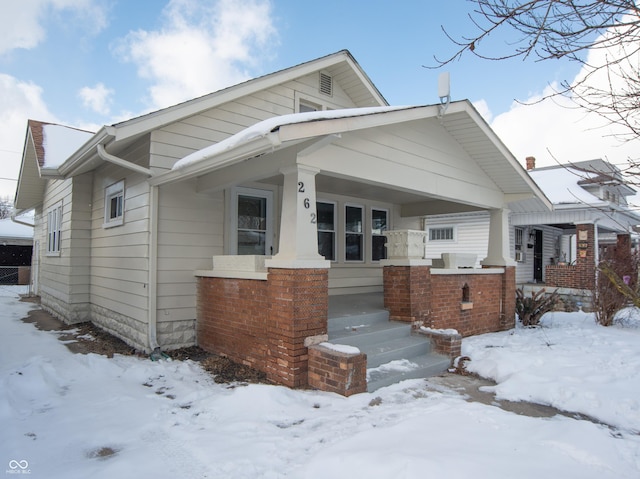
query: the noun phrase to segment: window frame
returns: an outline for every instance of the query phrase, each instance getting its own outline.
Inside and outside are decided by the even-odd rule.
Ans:
[[[272,256],[274,247],[273,242],[274,221],[273,210],[274,192],[271,190],[246,187],[236,187],[230,189],[231,196],[230,205],[230,217],[229,254],[234,255],[239,255],[238,250],[238,200],[239,196],[246,196],[260,198],[264,198],[266,202],[265,220],[266,224],[265,235],[265,256]]]
[[[389,231],[390,227],[390,214],[389,209],[385,208],[377,207],[370,207],[369,222],[370,220],[369,229],[371,232],[371,255],[370,259],[372,263],[378,263],[382,260],[387,259],[387,249],[383,247],[384,254],[382,258],[378,259],[373,259],[374,249],[374,237],[386,237],[381,233],[375,233],[373,215],[374,211],[384,212],[386,216],[386,220],[385,231]]]
[[[46,256],[60,256],[61,252],[61,239],[62,225],[63,201],[61,200],[50,207],[47,211],[47,245]]]
[[[438,227],[428,227],[428,241],[431,242],[446,243],[444,242],[452,243],[456,243],[456,230],[455,226],[442,226]],[[444,232],[446,230],[451,230],[451,238],[433,238],[433,232],[438,231]]]
[[[333,237],[333,258],[328,260],[332,262],[336,263],[338,258],[337,251],[337,235],[338,231],[337,227],[338,223],[338,213],[337,202],[333,201],[326,200],[320,199],[316,199],[316,213],[318,218],[317,223],[318,245],[318,253],[322,255],[320,251],[320,233],[331,233]],[[317,206],[319,203],[331,205],[333,209],[333,229],[329,230],[321,229],[320,224],[318,210]]]
[[[125,201],[125,182],[124,179],[110,185],[105,188],[104,201],[104,215],[103,228],[110,228],[123,225],[124,223]],[[115,199],[116,201],[116,207],[117,211],[115,216],[111,216],[113,203],[111,201]],[[119,197],[120,199],[118,204]]]
[[[349,203],[345,203],[343,210],[343,229],[344,263],[365,263],[366,259],[366,223],[366,209],[364,205]],[[360,232],[347,231],[347,208],[358,208],[361,212],[361,219]],[[348,253],[347,237],[350,235],[359,235],[361,240],[361,246],[360,259],[347,259]]]

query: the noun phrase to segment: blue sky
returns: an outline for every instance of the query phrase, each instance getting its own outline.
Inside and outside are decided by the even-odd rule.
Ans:
[[[347,1],[327,0],[318,3],[296,0],[33,0],[3,3],[0,10],[0,123],[5,127],[0,132],[0,177],[16,178],[28,118],[93,129],[207,93],[244,80],[304,62],[343,49],[348,48],[391,105],[438,103],[437,78],[441,70],[424,69],[423,65],[435,65],[434,56],[445,57],[456,50],[440,28],[443,26],[455,36],[475,31],[467,15],[474,5],[466,0],[428,1]],[[559,139],[558,130],[581,120],[569,119],[557,124],[567,111],[535,108],[524,109],[512,101],[536,98],[552,81],[571,80],[580,72],[578,66],[564,62],[539,62],[515,60],[494,63],[468,56],[444,68],[450,72],[452,100],[470,98],[521,162],[524,155],[533,154],[546,164],[551,158],[548,148],[563,161],[582,161],[584,155],[609,156],[611,145],[597,143],[581,154],[567,144],[585,144],[566,133]],[[0,179],[0,197],[13,196],[14,182]],[[490,40],[498,47],[515,38],[505,31]],[[590,130],[587,137],[603,136]],[[576,131],[587,130],[583,124]],[[619,151],[613,156],[625,157]]]

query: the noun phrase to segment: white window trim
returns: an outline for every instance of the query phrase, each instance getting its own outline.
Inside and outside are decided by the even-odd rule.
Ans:
[[[431,242],[444,243],[457,243],[457,230],[456,226],[434,226],[428,228],[428,232],[427,241]],[[445,229],[452,229],[452,239],[431,239],[431,230],[443,230]]]
[[[363,205],[351,203],[345,203],[343,209],[343,219],[342,224],[343,230],[342,243],[344,256],[343,257],[344,263],[352,264],[365,263],[367,256],[367,247],[366,249],[368,227],[367,222],[367,208]],[[360,260],[347,260],[346,241],[347,234],[360,234],[362,237],[362,252]],[[362,213],[362,224],[360,233],[356,233],[347,231],[347,216],[346,211],[348,207],[359,208]]]
[[[124,224],[125,198],[125,184],[123,179],[105,188],[104,203],[104,217],[103,228],[110,228]],[[121,214],[113,218],[110,218],[111,208],[111,200],[117,196],[122,196],[122,210]]]
[[[261,189],[244,187],[231,187],[230,216],[230,223],[229,246],[228,250],[230,255],[238,255],[238,250],[237,246],[238,240],[238,196],[242,195],[259,197],[267,199],[266,216],[267,227],[265,233],[265,247],[267,256],[272,255],[273,245],[273,230],[274,226],[273,217],[273,191]]]
[[[59,201],[47,210],[47,245],[46,256],[60,256],[61,252],[61,240],[62,224],[63,202]],[[51,236],[53,232],[54,237]]]
[[[334,263],[337,263],[338,259],[338,239],[339,235],[338,228],[339,221],[338,214],[338,202],[334,201],[322,199],[316,199],[316,203],[332,204],[333,208],[333,213],[334,211],[333,220],[334,222],[332,230],[320,230],[318,226],[317,231],[320,232],[332,232],[334,236],[333,249],[333,260],[330,260]]]

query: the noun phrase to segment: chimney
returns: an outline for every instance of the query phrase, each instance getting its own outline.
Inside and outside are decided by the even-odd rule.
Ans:
[[[526,169],[529,170],[535,169],[535,157],[531,156],[527,157],[526,158]]]

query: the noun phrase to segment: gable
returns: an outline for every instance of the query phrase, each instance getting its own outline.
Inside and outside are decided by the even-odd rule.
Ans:
[[[346,65],[341,65],[334,68],[326,68],[300,76],[238,98],[166,125],[151,133],[150,167],[162,170],[169,170],[177,161],[194,152],[220,142],[233,135],[262,121],[278,116],[288,115],[300,111],[301,103],[322,110],[332,110],[361,107],[360,101],[372,101],[371,97],[363,94],[362,89],[354,86],[357,79]]]

